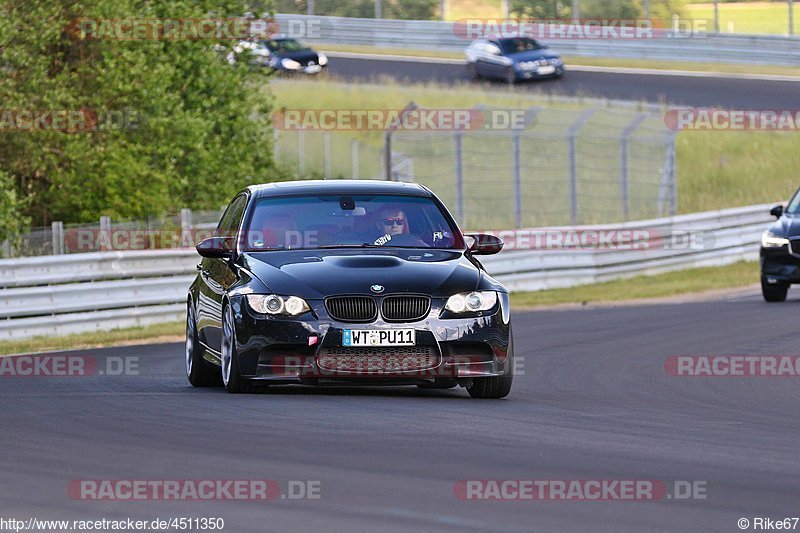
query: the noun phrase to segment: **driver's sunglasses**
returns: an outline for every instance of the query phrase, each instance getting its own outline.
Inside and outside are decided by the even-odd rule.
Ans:
[[[403,218],[385,218],[387,219],[383,219],[383,225],[386,226],[393,226],[391,225],[403,226],[405,222]]]

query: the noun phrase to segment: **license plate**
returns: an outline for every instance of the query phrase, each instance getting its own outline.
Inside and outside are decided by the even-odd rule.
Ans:
[[[396,329],[374,330],[357,330],[345,329],[343,332],[343,346],[415,346],[415,329]]]
[[[545,75],[554,73],[555,71],[555,67],[551,65],[549,66],[541,66],[537,68],[537,74],[541,75]]]

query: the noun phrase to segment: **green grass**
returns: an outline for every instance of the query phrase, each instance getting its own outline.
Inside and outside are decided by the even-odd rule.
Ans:
[[[73,349],[82,349],[135,343],[170,342],[182,340],[184,333],[184,321],[171,322],[142,327],[76,334],[62,337],[38,337],[30,339],[0,342],[0,356],[4,355]]]
[[[549,290],[534,292],[511,292],[512,307],[519,308],[572,303],[581,303],[585,304],[670,297],[718,289],[745,287],[758,282],[759,271],[758,262],[740,262],[727,266],[691,269],[650,276],[642,276],[570,288]]]
[[[786,2],[746,2],[744,3],[719,3],[718,6],[720,31],[724,33],[779,34],[788,34],[788,7]],[[686,4],[686,16],[693,19],[703,19],[708,21],[708,29],[713,31],[713,22],[714,16],[713,3]],[[795,6],[795,18],[800,14]],[[796,20],[795,21],[795,33],[798,28]]]
[[[788,198],[797,187],[797,170],[800,166],[797,133],[746,131],[684,131],[677,134],[678,209],[681,214],[769,202]],[[271,85],[277,105],[293,109],[317,108],[322,109],[402,109],[410,100],[425,108],[469,108],[479,104],[512,108],[526,108],[538,105],[562,110],[572,117],[582,106],[579,101],[569,104],[548,101],[546,96],[506,89],[496,85],[484,87],[469,84],[450,86],[432,84],[375,86],[362,84],[340,84],[328,79],[283,81]],[[382,132],[345,131],[332,133],[333,177],[350,177],[351,138],[357,138],[361,146],[360,178],[380,176],[380,149],[383,141]],[[436,155],[443,148],[423,139],[415,151],[421,154],[418,168],[440,176],[430,178],[433,186],[449,205],[453,206],[452,164]],[[536,218],[538,209],[542,213],[564,211],[565,205],[542,200],[558,194],[558,183],[548,195],[548,184],[541,184],[525,193],[534,195],[524,200],[534,207],[523,223],[533,225],[551,222],[543,218]],[[472,177],[478,180],[468,196],[467,202],[485,202],[486,195],[505,194],[510,185],[504,174],[495,170],[492,180],[487,180],[485,173]],[[612,137],[631,116],[602,112],[602,123],[584,128],[586,134],[593,130]],[[508,151],[499,147],[474,164],[477,171],[496,159],[508,167]],[[563,165],[565,157],[563,141],[544,150],[556,165]],[[322,136],[313,132],[306,135],[306,148],[321,157]],[[281,132],[281,152],[287,154],[296,149],[295,132]],[[541,127],[560,128],[558,114],[541,115]],[[533,142],[526,150],[527,163],[536,165],[540,153]],[[601,175],[613,180],[618,172],[617,163],[609,158],[609,167]],[[490,214],[502,222],[509,216],[509,209],[497,209]],[[464,149],[474,149],[473,155],[484,152],[486,147],[470,146],[465,143]],[[492,217],[478,225],[488,228],[494,226]],[[632,213],[631,218],[646,218],[648,213]],[[593,148],[601,154],[609,147],[597,145]],[[660,119],[656,118],[650,126],[658,128]],[[465,177],[471,179],[470,170],[465,170]]]
[[[568,68],[572,66],[587,66],[617,68],[633,68],[663,70],[680,70],[702,72],[714,72],[719,73],[800,76],[800,67],[789,67],[762,65],[755,65],[689,61],[677,61],[646,59],[622,58],[606,58],[575,56],[562,56]],[[424,49],[386,48],[378,48],[362,45],[348,45],[332,43],[322,43],[317,46],[323,51],[391,55],[400,55],[427,58],[438,58],[464,60],[463,52],[454,52]],[[557,43],[553,48],[557,50]]]

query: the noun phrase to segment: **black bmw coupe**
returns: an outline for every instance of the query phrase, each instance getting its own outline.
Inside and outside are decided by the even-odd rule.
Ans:
[[[331,384],[410,385],[432,388],[465,387],[473,398],[501,398],[508,395],[512,384],[514,363],[508,290],[488,274],[475,256],[500,252],[503,242],[491,235],[463,234],[441,201],[425,186],[395,182],[335,180],[272,183],[247,187],[233,199],[219,222],[215,236],[198,243],[197,250],[203,259],[188,294],[185,363],[189,381],[195,386],[212,386],[221,382],[229,392],[246,392],[254,385],[292,384],[322,385]]]

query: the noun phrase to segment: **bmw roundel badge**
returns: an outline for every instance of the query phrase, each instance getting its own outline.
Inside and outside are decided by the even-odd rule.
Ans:
[[[373,284],[370,288],[373,292],[377,293],[381,293],[384,291],[384,287],[381,285],[377,284]]]

